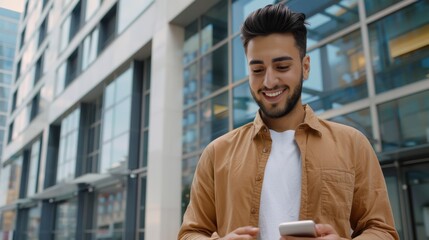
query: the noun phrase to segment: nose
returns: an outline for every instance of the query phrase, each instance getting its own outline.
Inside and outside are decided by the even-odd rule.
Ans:
[[[272,69],[273,68],[267,68],[266,71],[264,79],[264,86],[269,89],[272,89],[278,85],[278,82],[279,80],[275,73]]]

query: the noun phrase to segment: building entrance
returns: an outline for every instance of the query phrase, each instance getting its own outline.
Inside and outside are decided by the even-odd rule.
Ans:
[[[404,174],[406,185],[406,192],[408,196],[406,196],[410,207],[408,208],[410,212],[410,230],[412,230],[413,235],[413,239],[420,240],[429,240],[429,163],[424,164],[419,164],[404,168]]]

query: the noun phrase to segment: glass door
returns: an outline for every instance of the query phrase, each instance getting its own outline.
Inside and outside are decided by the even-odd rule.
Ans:
[[[384,175],[387,188],[390,202],[394,218],[395,223],[395,227],[399,235],[400,239],[404,239],[404,226],[403,228],[404,220],[403,213],[404,209],[401,205],[401,191],[402,185],[398,176],[399,176],[397,168],[393,164],[390,166],[382,166],[383,173]]]
[[[420,240],[425,240],[429,239],[429,163],[420,164],[411,166],[404,169],[405,178],[407,186],[407,189],[410,206],[411,224],[410,228],[412,229],[414,235],[413,239]]]

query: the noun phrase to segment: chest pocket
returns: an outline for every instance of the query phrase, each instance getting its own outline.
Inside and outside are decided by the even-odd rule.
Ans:
[[[354,188],[354,174],[343,170],[331,169],[321,169],[322,189],[321,193],[322,207],[322,215],[327,216],[334,218],[349,219],[352,205]]]

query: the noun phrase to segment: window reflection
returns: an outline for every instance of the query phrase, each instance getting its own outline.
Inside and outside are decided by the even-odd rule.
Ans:
[[[127,167],[128,159],[129,133],[131,118],[131,100],[133,77],[133,68],[129,68],[108,85],[105,90],[104,97],[102,126],[103,131],[102,136],[103,141],[101,162],[100,163],[100,172],[105,172],[111,169],[121,169]]]
[[[302,4],[302,1],[296,0],[288,1],[286,5],[290,7],[292,10],[305,13],[307,17],[308,27],[308,36],[307,34],[308,41],[307,45],[310,46],[331,35],[359,21],[359,17],[357,0],[327,1],[315,1],[310,4]]]
[[[204,53],[208,51],[211,47],[215,45],[222,40],[225,39],[228,33],[227,20],[228,13],[227,9],[228,3],[224,0],[218,4],[203,15],[201,19],[202,23],[201,30],[201,52]]]
[[[425,1],[420,1],[378,21],[369,26],[369,33],[372,57],[371,56],[375,77],[376,92],[379,93],[429,78],[429,18],[426,16],[429,11],[429,2]]]
[[[125,214],[126,194],[125,189],[123,185],[119,184],[113,188],[102,190],[97,193],[96,201],[95,214],[95,239],[122,239],[124,219]]]
[[[348,103],[367,97],[367,91],[365,65],[365,60],[362,47],[360,31],[356,31],[335,41],[314,50],[309,53],[311,61],[311,69],[309,79],[304,81],[302,97],[304,103],[308,103],[318,113],[334,108],[338,108]]]
[[[214,52],[203,57],[201,69],[202,73],[201,90],[201,98],[209,95],[215,91],[227,85],[228,83],[228,52],[227,43],[219,48],[214,51]]]
[[[198,127],[197,120],[198,112],[196,107],[189,109],[184,112],[183,121],[183,135],[182,139],[183,143],[183,152],[184,154],[192,152],[198,150]]]
[[[239,31],[241,27],[241,25],[249,14],[254,11],[269,4],[277,3],[281,1],[277,0],[233,0],[232,5],[232,14],[231,12],[232,18],[232,32],[235,33]]]
[[[29,167],[28,173],[27,194],[27,196],[31,196],[33,194],[37,192],[38,176],[40,157],[40,140],[39,140],[34,143],[33,143],[31,147]]]
[[[23,158],[20,154],[16,159],[12,160],[12,162],[1,169],[0,188],[1,192],[0,197],[0,206],[11,204],[15,202],[19,198],[20,188],[22,173],[22,168]]]
[[[13,239],[13,234],[15,229],[16,215],[16,211],[14,210],[5,210],[7,211],[0,212],[0,232],[2,235],[1,234],[2,239],[8,240],[6,239]]]
[[[199,42],[198,25],[198,21],[194,21],[194,22],[187,26],[184,33],[185,35],[184,45],[183,50],[184,50],[183,63],[186,64],[190,62],[195,59],[198,55]]]
[[[426,91],[419,93],[378,105],[379,120],[381,135],[383,151],[387,151],[405,147],[411,147],[429,143],[429,128],[427,123],[429,123],[429,91]]]
[[[186,159],[185,158],[182,162],[182,201],[181,199],[182,205],[182,216],[184,213],[189,203],[190,199],[190,191],[193,178],[197,163],[198,163],[198,156],[194,157],[193,157]]]
[[[209,142],[222,135],[228,131],[229,106],[228,99],[228,92],[226,92],[206,101],[201,104],[200,121],[200,148],[204,148]]]
[[[75,178],[75,173],[77,153],[78,135],[79,130],[80,108],[75,110],[62,120],[61,124],[60,145],[58,157],[58,161],[56,181],[57,183],[66,181]]]
[[[190,66],[184,69],[184,85],[183,89],[184,101],[184,106],[188,106],[196,101],[198,97],[197,92],[198,94],[198,67],[197,63],[195,63]]]
[[[233,39],[232,44],[232,62],[233,80],[234,82],[242,79],[248,76],[248,70],[246,58],[244,49],[239,35]]]
[[[258,111],[259,107],[254,101],[252,96],[250,92],[249,86],[247,82],[246,82],[234,88],[233,93],[233,118],[234,128],[239,127],[247,123],[252,121],[255,117],[256,112]]]
[[[54,239],[56,240],[75,239],[76,224],[77,214],[77,203],[76,199],[72,199],[58,204],[56,208],[55,221]]]
[[[371,15],[376,12],[384,9],[401,1],[402,0],[376,0],[378,1],[370,0],[365,0],[365,7],[367,16]]]
[[[30,208],[28,211],[28,220],[24,235],[23,239],[28,240],[38,240],[39,238],[39,230],[41,215],[41,207],[37,206],[36,207]]]

